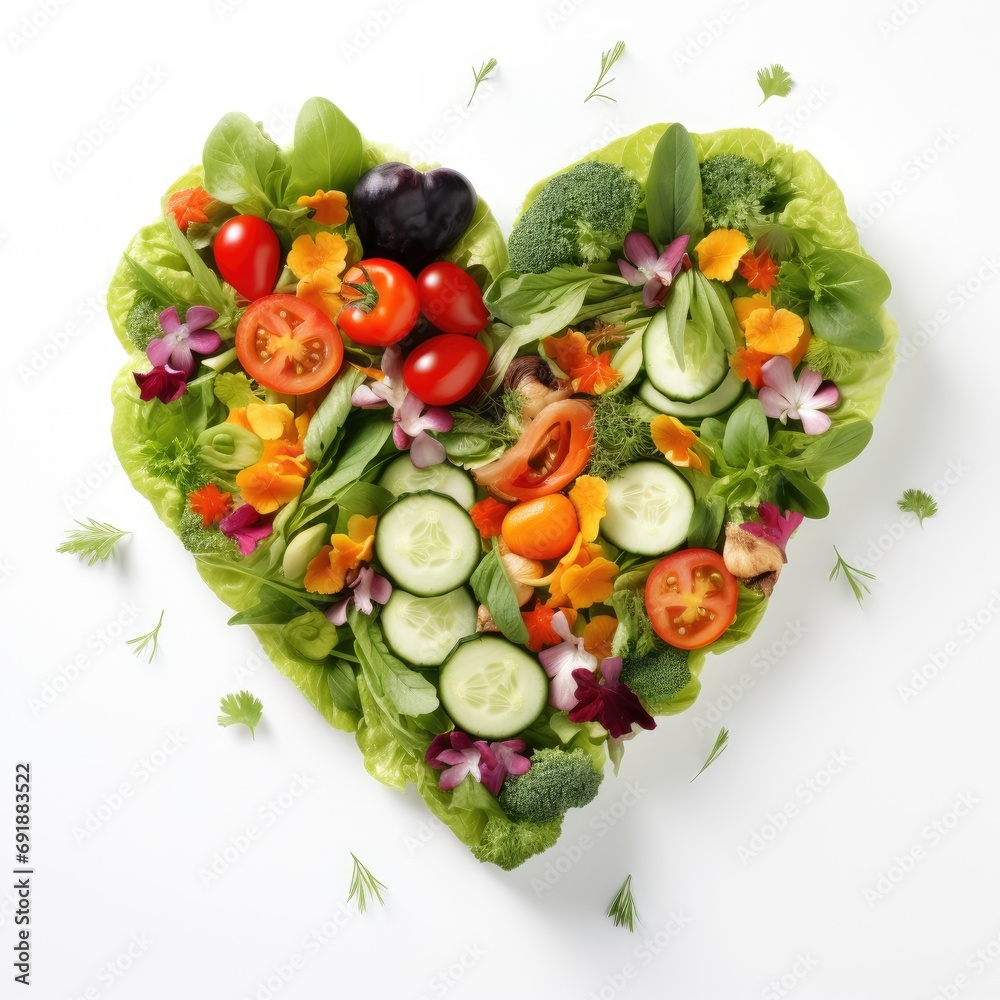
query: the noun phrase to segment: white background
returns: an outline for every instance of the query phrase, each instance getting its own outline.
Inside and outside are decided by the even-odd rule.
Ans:
[[[776,998],[994,998],[1000,988],[1000,944],[996,707],[1000,592],[996,563],[997,175],[995,9],[971,0],[664,3],[459,3],[375,2],[181,0],[153,7],[120,0],[13,0],[2,13],[0,263],[4,277],[3,666],[0,867],[13,867],[12,770],[17,759],[33,762],[33,995],[48,998],[476,997]],[[204,137],[223,112],[243,109],[287,142],[298,105],[313,93],[331,97],[369,134],[465,171],[507,228],[528,186],[587,150],[650,122],[680,120],[694,131],[753,124],[812,150],[840,182],[867,247],[894,278],[891,305],[910,358],[896,370],[869,450],[830,481],[831,517],[802,527],[764,623],[747,646],[709,664],[699,704],[630,744],[619,780],[609,776],[596,803],[569,816],[560,846],[509,874],[479,864],[419,803],[369,780],[350,736],[331,730],[288,682],[262,660],[250,631],[226,627],[227,611],[197,578],[191,560],[127,482],[110,449],[108,386],[123,357],[102,309],[102,294],[130,234],[156,214],[162,190],[199,157]],[[54,550],[74,518],[93,517],[132,529],[118,563],[89,568]],[[389,887],[386,907],[357,917],[344,907],[353,849]],[[266,706],[257,737],[215,725],[219,696],[248,686]],[[834,546],[878,575],[861,609],[843,581],[828,582]],[[629,46],[610,89],[619,103],[584,102],[604,50],[620,36]],[[603,915],[625,873],[632,872],[642,925],[632,937]],[[10,882],[0,882],[0,994],[14,996]],[[798,81],[791,96],[758,107],[757,67],[781,60]],[[942,511],[921,530],[893,502],[910,485],[937,491]],[[155,663],[136,660],[122,640],[149,630],[162,608],[166,613]],[[253,825],[259,834],[220,877],[206,883],[198,874]],[[501,67],[469,112],[470,66],[493,55]],[[721,760],[690,785],[721,723],[733,731]],[[104,118],[111,126],[88,152],[87,137]]]

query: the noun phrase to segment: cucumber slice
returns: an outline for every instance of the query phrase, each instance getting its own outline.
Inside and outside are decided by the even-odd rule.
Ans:
[[[509,738],[529,727],[543,711],[548,699],[549,682],[544,670],[535,658],[520,647],[494,635],[485,635],[460,645],[443,666],[439,678],[439,692],[442,705],[458,728],[479,737],[501,740]]]
[[[727,355],[716,337],[704,337],[689,331],[684,340],[685,350],[685,365],[683,370],[678,366],[669,334],[666,311],[661,309],[651,319],[643,334],[643,356],[646,375],[655,388],[669,398],[684,402],[692,402],[700,399],[719,387],[730,371]]]
[[[607,513],[601,523],[601,533],[617,547],[631,553],[653,556],[668,552],[682,545],[686,540],[695,504],[693,491],[681,474],[667,464],[646,460],[627,467],[623,475],[608,482]]]
[[[468,513],[453,498],[429,491],[407,494],[390,505],[380,518],[376,529],[375,553],[384,570],[401,589],[420,597],[438,596],[456,589],[468,581],[479,562],[482,553],[480,536]]]
[[[430,490],[453,498],[467,510],[475,503],[475,487],[471,478],[465,472],[446,462],[422,469],[415,467],[408,454],[403,454],[390,463],[378,481],[378,485],[386,489],[397,497],[403,494]]]
[[[381,612],[380,622],[385,640],[391,649],[399,658],[412,665],[436,667],[443,663],[458,640],[475,633],[477,624],[477,605],[465,587],[434,597],[419,597],[399,589],[395,590]]]
[[[719,387],[700,399],[692,402],[685,402],[672,399],[659,392],[650,381],[644,381],[639,390],[639,397],[646,403],[661,413],[674,416],[683,420],[696,420],[721,413],[735,405],[744,393],[745,385],[731,370]]]

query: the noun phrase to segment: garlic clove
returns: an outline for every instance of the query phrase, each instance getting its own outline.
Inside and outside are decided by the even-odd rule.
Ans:
[[[775,574],[770,583],[772,589],[785,560],[780,548],[772,542],[746,531],[734,522],[726,523],[725,533],[726,537],[723,555],[726,568],[737,578],[744,581],[760,577],[766,574]]]

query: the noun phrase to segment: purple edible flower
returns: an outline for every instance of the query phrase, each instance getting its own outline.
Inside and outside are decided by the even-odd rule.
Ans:
[[[526,744],[520,740],[508,740],[501,742],[493,742],[488,745],[495,761],[494,766],[489,766],[484,756],[480,763],[481,781],[484,786],[495,795],[499,794],[502,784],[508,775],[522,775],[530,769],[532,763],[523,753],[526,749]]]
[[[689,235],[678,236],[658,254],[656,245],[648,235],[632,230],[624,240],[624,252],[627,260],[619,258],[618,263],[622,276],[633,286],[643,285],[642,299],[644,307],[651,308],[663,302],[674,279],[684,265]]]
[[[766,415],[785,424],[789,418],[801,420],[803,432],[814,435],[825,432],[831,425],[831,418],[821,411],[837,404],[839,400],[839,391],[833,382],[824,382],[822,373],[808,369],[803,370],[796,382],[790,360],[782,355],[765,362],[761,369],[764,386],[760,389],[758,397]]]
[[[362,614],[370,614],[373,609],[373,602],[382,605],[386,604],[392,593],[392,584],[369,567],[362,567],[353,582],[349,584],[351,592],[347,597],[329,607],[325,613],[328,620],[335,625],[346,625],[348,606],[352,603]]]
[[[425,755],[426,762],[435,769],[443,771],[439,783],[439,788],[446,790],[456,787],[468,776],[481,783],[493,794],[497,794],[507,775],[522,775],[530,769],[530,760],[522,754],[527,745],[522,741],[516,740],[488,743],[482,740],[473,742],[467,734],[456,730],[435,737]]]
[[[273,529],[272,525],[273,515],[262,516],[251,504],[243,504],[221,520],[218,525],[223,534],[237,541],[240,552],[244,557],[252,554],[261,540],[269,536]]]
[[[655,729],[655,722],[642,705],[637,696],[620,679],[622,657],[605,658],[600,665],[604,681],[599,682],[594,674],[585,669],[574,670],[573,675],[578,684],[576,695],[579,704],[568,714],[569,721],[578,723],[596,720],[607,730],[612,738],[620,739],[633,731],[634,723],[647,730]]]
[[[744,531],[771,542],[776,545],[784,556],[788,540],[803,520],[803,514],[786,510],[783,515],[774,504],[765,502],[759,505],[758,512],[761,522],[750,522],[744,523],[740,526]]]
[[[180,398],[186,390],[186,376],[184,372],[176,370],[167,365],[158,365],[146,373],[132,372],[140,391],[140,398],[144,401],[158,399],[164,404],[172,402]]]
[[[560,610],[552,616],[551,627],[562,640],[559,644],[543,650],[537,655],[551,682],[549,688],[549,704],[560,710],[572,710],[577,704],[578,672],[586,671],[593,673],[598,664],[597,658],[584,649],[584,640],[571,632],[566,615]]]
[[[204,329],[218,318],[218,313],[208,306],[191,306],[187,311],[184,323],[180,322],[176,307],[172,306],[160,312],[159,320],[165,336],[151,340],[147,348],[147,356],[154,365],[166,365],[183,372],[189,378],[195,373],[198,363],[193,354],[207,355],[217,350],[223,341],[217,332]]]

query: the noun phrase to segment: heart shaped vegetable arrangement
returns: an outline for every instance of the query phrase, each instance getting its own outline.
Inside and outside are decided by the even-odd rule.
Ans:
[[[759,622],[785,562],[789,537],[804,517],[825,517],[824,476],[862,451],[892,367],[895,330],[883,308],[889,280],[861,249],[837,187],[813,158],[749,129],[694,136],[679,125],[648,126],[534,187],[506,246],[487,207],[464,177],[441,167],[423,173],[367,141],[333,104],[317,97],[302,108],[289,149],[279,149],[246,115],[227,115],[208,138],[201,163],[166,192],[161,217],[133,237],[109,291],[110,319],[130,358],[114,385],[114,446],[134,483],[193,554],[203,577],[332,726],[354,732],[370,774],[395,788],[411,784],[479,859],[510,868],[556,842],[563,815],[596,796],[608,755],[617,766],[629,737],[695,702],[706,657],[745,641]]]

